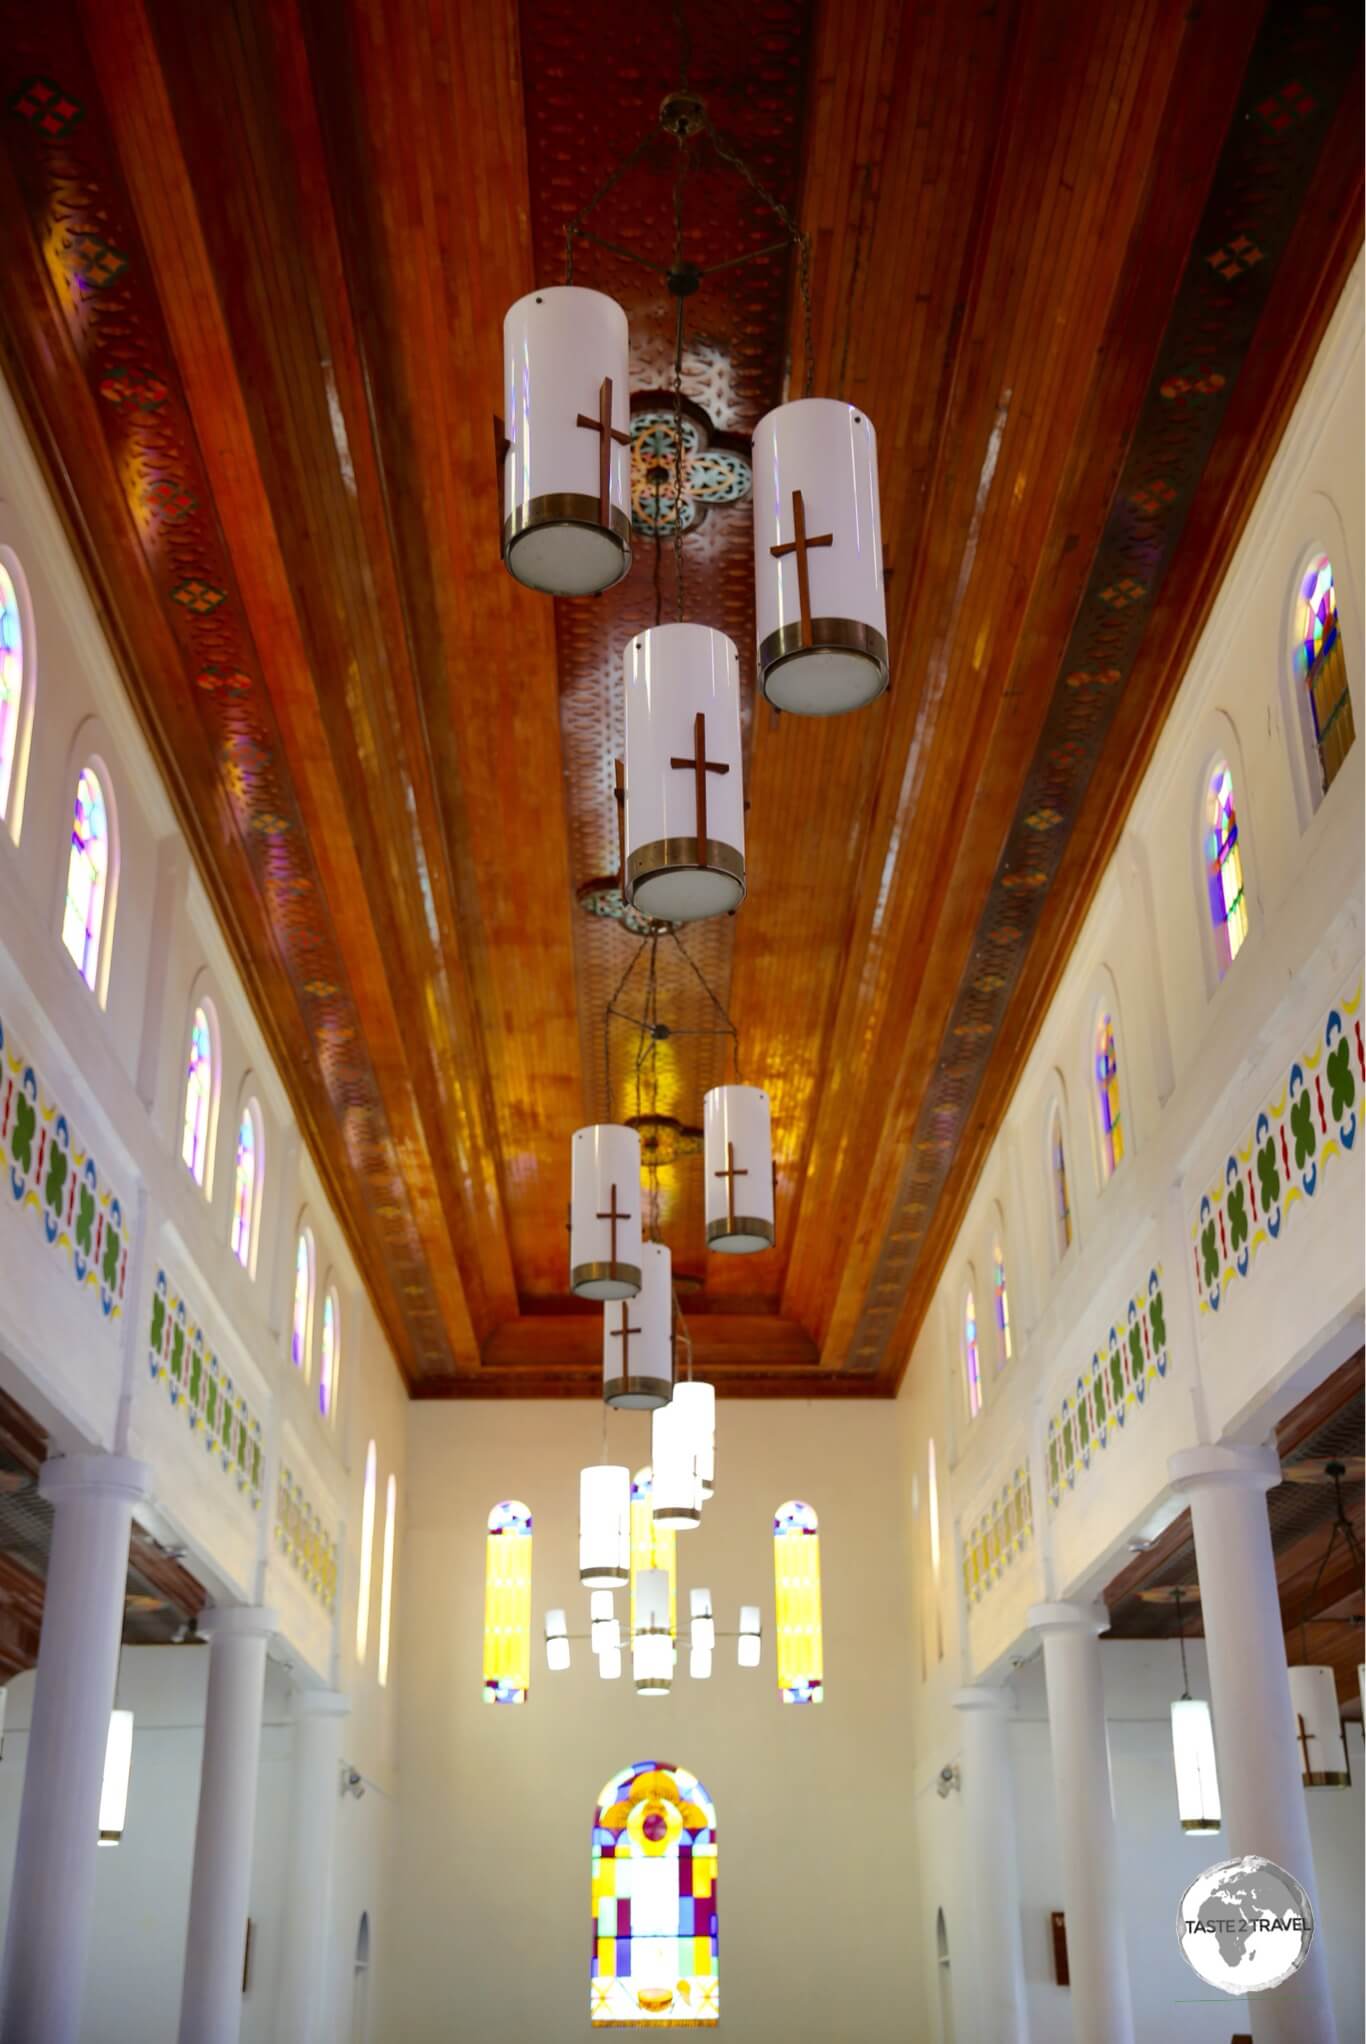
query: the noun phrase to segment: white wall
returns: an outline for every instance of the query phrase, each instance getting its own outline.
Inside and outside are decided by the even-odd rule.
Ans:
[[[394,1882],[403,1903],[378,2033],[398,2044],[497,2039],[503,2044],[565,2044],[588,2037],[589,1834],[597,1793],[614,1772],[636,1760],[659,1757],[690,1767],[712,1793],[718,1813],[721,2025],[750,2044],[820,2038],[855,2044],[905,2038],[920,1989],[905,1943],[915,1901],[906,1724],[906,1611],[893,1548],[899,1477],[887,1406],[725,1402],[718,1408],[718,1488],[698,1530],[678,1537],[682,1609],[690,1583],[710,1586],[720,1628],[734,1631],[740,1601],[760,1603],[766,1629],[760,1670],[739,1671],[733,1641],[719,1641],[713,1679],[695,1684],[682,1666],[670,1697],[653,1701],[598,1678],[586,1645],[575,1645],[571,1671],[550,1677],[538,1641],[544,1609],[558,1605],[586,1623],[587,1595],[577,1583],[577,1472],[602,1454],[603,1412],[582,1402],[412,1407],[399,1756],[404,1787]],[[488,1509],[504,1496],[524,1499],[534,1517],[533,1657],[531,1698],[524,1707],[485,1707],[481,1697],[484,1530]],[[820,1517],[827,1700],[818,1707],[783,1706],[777,1695],[773,1640],[772,1510],[793,1495],[813,1503]],[[648,1421],[636,1414],[609,1417],[609,1456],[639,1467],[648,1460]]]

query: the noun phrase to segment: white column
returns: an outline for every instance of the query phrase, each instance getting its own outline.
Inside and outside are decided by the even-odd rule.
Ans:
[[[100,1794],[124,1612],[132,1510],[146,1492],[149,1473],[144,1463],[97,1453],[62,1458],[45,1464],[38,1487],[54,1513],[0,1997],[0,2034],[7,2044],[74,2044],[78,2031],[93,1915]]]
[[[298,1691],[295,1696],[289,1858],[280,1984],[274,2034],[292,2044],[323,2044],[329,2037],[327,1997],[333,1862],[341,1781],[343,1724],[350,1708],[348,1697],[336,1691]]]
[[[210,1640],[207,1702],[179,2030],[180,2044],[235,2044],[240,2034],[245,1940],[248,1914],[267,1640],[279,1628],[276,1613],[260,1607],[222,1607],[203,1612],[198,1627]]]
[[[1001,1689],[978,1686],[956,1691],[952,1704],[960,1716],[962,1742],[961,1796],[966,1835],[965,1862],[969,1895],[992,1898],[993,1933],[977,1943],[967,1984],[975,2014],[975,2035],[994,2044],[1027,2044],[1022,1928],[1012,1780],[1006,1734],[1008,1696]]]
[[[1261,1855],[1286,1869],[1309,1893],[1317,1914],[1317,1896],[1306,1805],[1290,1698],[1283,1628],[1265,1493],[1281,1479],[1275,1450],[1234,1445],[1188,1449],[1170,1457],[1169,1472],[1174,1488],[1189,1500],[1196,1551],[1225,1837],[1220,1856]],[[1281,1987],[1251,1999],[1250,2012],[1257,2044],[1337,2044],[1321,1927],[1302,1969]]]
[[[1120,1904],[1118,1857],[1098,1633],[1109,1623],[1105,1610],[1091,1605],[1048,1603],[1032,1607],[1028,1621],[1043,1643],[1074,2034],[1079,2044],[1134,2044],[1132,2002]]]

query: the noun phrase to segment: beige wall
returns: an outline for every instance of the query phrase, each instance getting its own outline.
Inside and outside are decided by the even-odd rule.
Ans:
[[[580,1401],[412,1407],[400,1644],[400,1844],[394,1872],[395,1942],[377,2034],[415,2044],[496,2038],[499,2044],[568,2044],[592,2034],[588,2021],[589,1829],[598,1790],[615,1771],[640,1758],[670,1759],[697,1772],[718,1806],[722,2025],[749,2044],[816,2038],[858,2044],[911,2038],[922,1991],[906,1948],[915,1908],[908,1738],[908,1634],[896,1532],[900,1481],[890,1405],[721,1403],[718,1428],[718,1489],[699,1530],[679,1538],[680,1586],[709,1585],[721,1630],[733,1631],[741,1599],[762,1605],[765,1631],[761,1669],[739,1671],[732,1641],[719,1641],[713,1679],[695,1684],[683,1668],[668,1699],[638,1699],[628,1682],[602,1683],[584,1643],[567,1675],[548,1676],[538,1639],[546,1606],[566,1606],[573,1631],[586,1628],[587,1598],[577,1583],[577,1470],[602,1452],[603,1408]],[[489,1506],[504,1496],[520,1496],[534,1512],[533,1662],[531,1699],[524,1708],[487,1708],[481,1698],[483,1531]],[[821,1522],[827,1700],[817,1709],[779,1703],[773,1649],[772,1509],[794,1494],[814,1504]],[[609,1455],[638,1466],[648,1458],[648,1424],[640,1415],[608,1417]]]

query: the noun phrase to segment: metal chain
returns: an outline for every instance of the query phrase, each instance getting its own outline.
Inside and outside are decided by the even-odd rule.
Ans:
[[[804,380],[803,395],[809,397],[813,386],[814,368],[810,237],[802,231],[789,209],[767,189],[752,168],[733,146],[726,142],[703,108],[700,118],[702,127],[719,157],[742,177],[785,227],[798,252],[798,285],[803,311]]]
[[[673,374],[675,461],[674,553],[676,584],[676,618],[681,624],[685,615],[683,526],[684,447],[683,443],[682,384],[686,300],[680,291],[676,301],[676,324]],[[684,263],[683,198],[689,167],[689,139],[681,135],[678,140],[680,154],[673,192],[674,220],[674,269],[680,273]]]

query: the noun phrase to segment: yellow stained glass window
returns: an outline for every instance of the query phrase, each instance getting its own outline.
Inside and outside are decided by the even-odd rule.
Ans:
[[[774,1517],[775,1586],[778,1677],[781,1700],[786,1703],[820,1703],[824,1695],[821,1585],[818,1518],[811,1505],[793,1499],[780,1506]]]
[[[528,1699],[530,1674],[532,1566],[532,1514],[522,1502],[508,1499],[497,1504],[490,1513],[487,1527],[483,1679],[484,1701],[494,1704],[522,1704]]]

